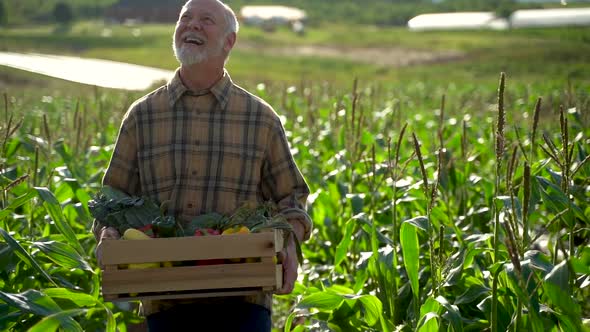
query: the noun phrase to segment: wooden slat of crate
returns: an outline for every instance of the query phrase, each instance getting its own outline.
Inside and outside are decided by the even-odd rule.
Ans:
[[[103,294],[129,292],[133,293],[138,292],[175,291],[198,289],[209,289],[272,286],[276,285],[275,266],[271,264],[257,263],[245,263],[241,264],[224,264],[205,266],[161,268],[119,270],[115,271],[104,271],[103,276]]]
[[[282,287],[282,266],[275,263],[274,257],[283,247],[282,232],[274,230],[269,232],[198,237],[167,238],[144,240],[115,240],[105,241],[103,245],[103,282],[102,289],[105,300],[142,299],[165,299],[243,295],[254,294],[263,290],[271,291]],[[180,266],[164,268],[134,269],[118,269],[119,264],[151,262],[180,261],[189,261],[213,259],[242,258],[261,257],[261,263],[238,263],[201,266]]]
[[[108,295],[104,295],[104,299],[107,301],[124,301],[147,300],[158,300],[181,299],[203,298],[220,297],[241,296],[254,295],[259,293],[261,289],[255,288],[249,288],[245,289],[238,289],[232,290],[228,289],[201,291],[189,291],[169,293],[147,293],[133,294],[133,296],[126,294]]]
[[[282,248],[282,238],[279,231],[269,232],[195,237],[161,238],[146,240],[106,240],[102,246],[102,264],[111,265],[131,263],[172,261],[199,260],[224,258],[271,257]]]
[[[261,287],[247,287],[227,288],[227,284],[218,289],[210,288],[206,289],[172,290],[155,292],[152,287],[148,287],[150,291],[126,292],[130,288],[123,286],[119,289],[126,291],[119,293],[111,293],[117,288],[108,286],[105,291],[103,285],[103,294],[106,301],[112,301],[147,300],[181,299],[205,297],[232,296],[240,296],[257,294],[261,291],[273,291],[282,287],[283,275],[283,269],[281,265],[274,265],[276,279],[274,285]],[[209,267],[197,267],[200,268],[210,268],[215,266]],[[250,264],[261,264],[259,263],[247,263]],[[158,286],[162,285],[159,282]]]

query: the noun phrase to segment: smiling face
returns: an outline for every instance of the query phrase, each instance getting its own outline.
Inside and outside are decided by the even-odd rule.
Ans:
[[[181,10],[175,29],[173,47],[175,56],[181,64],[186,66],[204,62],[210,60],[220,60],[222,64],[227,57],[233,45],[235,34],[228,29],[228,25],[225,13],[225,9],[222,4],[215,0],[194,0],[188,2]]]

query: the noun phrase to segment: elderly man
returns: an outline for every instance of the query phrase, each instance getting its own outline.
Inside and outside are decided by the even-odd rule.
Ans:
[[[201,214],[212,212],[229,214],[246,202],[274,201],[293,227],[295,235],[301,243],[309,238],[312,223],[304,208],[309,189],[293,158],[279,117],[266,102],[234,84],[224,66],[235,43],[239,25],[232,9],[218,0],[190,0],[182,7],[174,34],[173,48],[180,65],[170,82],[138,100],[129,109],[122,122],[113,154],[102,184],[118,188],[132,195],[148,196],[159,202],[169,201],[168,213],[185,222]],[[261,293],[257,296],[145,302],[141,305],[151,331],[179,331],[184,329],[204,331],[270,331],[272,294]],[[283,252],[284,287],[276,293],[286,294],[291,292],[297,276],[298,261],[294,241],[289,241]],[[97,256],[100,263],[100,246],[103,239],[120,237],[115,229],[102,226],[97,219],[92,227],[98,241]]]

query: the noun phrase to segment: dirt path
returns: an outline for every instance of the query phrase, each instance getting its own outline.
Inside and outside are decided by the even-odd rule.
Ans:
[[[90,59],[66,56],[28,53],[28,54],[5,52],[0,52],[0,65],[6,66],[62,79],[75,82],[109,88],[140,91],[148,88],[159,81],[166,81],[174,75],[172,71],[131,64],[98,59]]]
[[[165,81],[172,77],[172,71],[131,64],[98,59],[92,59],[46,54],[0,52],[0,65],[6,66],[80,83],[110,88],[141,91],[153,86],[156,82]],[[241,50],[258,54],[281,56],[302,56],[345,59],[354,62],[378,65],[387,67],[391,66],[398,67],[424,63],[442,62],[455,60],[464,56],[458,52],[422,51],[397,48],[348,48],[310,45],[287,47],[262,47],[252,44],[242,43],[236,46]]]
[[[258,45],[247,43],[241,43],[236,46],[243,51],[254,52],[267,55],[294,56],[303,56],[346,59],[355,62],[379,65],[389,67],[399,67],[417,64],[443,62],[457,60],[465,56],[463,53],[454,51],[423,51],[392,47],[386,48],[352,48],[328,46],[309,45],[286,47],[262,47]]]

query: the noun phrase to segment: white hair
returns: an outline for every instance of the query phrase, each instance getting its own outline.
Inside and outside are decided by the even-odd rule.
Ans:
[[[236,15],[232,8],[223,2],[218,0],[214,0],[218,3],[224,8],[224,17],[226,24],[226,33],[228,34],[232,33],[232,32],[237,34],[239,30],[239,23]],[[188,0],[183,6],[182,8],[183,10],[187,8],[189,4],[189,3],[194,0]]]
[[[222,6],[223,6],[225,10],[224,15],[226,21],[227,27],[227,33],[231,33],[232,32],[237,34],[239,30],[239,23],[237,17],[235,13],[228,5],[224,3],[219,1]]]

